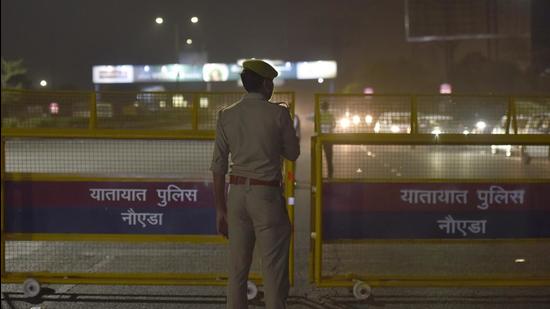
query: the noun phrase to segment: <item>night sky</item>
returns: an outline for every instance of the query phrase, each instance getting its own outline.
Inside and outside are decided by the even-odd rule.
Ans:
[[[176,62],[174,28],[178,23],[180,35],[180,51],[207,52],[209,62],[231,63],[238,59],[255,57],[291,61],[338,60],[338,77],[335,82],[337,91],[360,78],[364,81],[369,79],[367,68],[373,65],[407,61],[416,61],[422,64],[431,79],[426,82],[429,90],[437,91],[439,83],[447,81],[446,46],[440,43],[409,43],[406,39],[404,25],[405,0],[389,0],[295,1],[291,0],[271,1],[231,0],[227,1],[205,0],[200,1],[86,0],[1,0],[1,55],[8,60],[22,58],[28,71],[29,87],[36,88],[41,79],[49,80],[49,87],[59,89],[92,89],[92,65],[111,64],[163,64]],[[531,51],[530,46],[537,46],[528,39],[502,41],[496,54],[495,47],[482,40],[460,41],[453,50],[454,61],[458,61],[470,52],[493,53],[519,67],[529,67],[531,54],[544,52],[545,42],[539,50]],[[501,20],[513,20],[513,16],[529,15],[530,2],[511,0],[499,0],[498,5],[506,4],[511,14]],[[184,41],[189,36],[195,41],[191,48],[184,45]],[[154,21],[157,16],[162,16],[166,22],[158,26]],[[199,24],[190,24],[191,16],[199,16]],[[538,34],[547,25],[548,21],[537,26]],[[399,74],[400,70],[389,73],[390,77]],[[545,0],[533,0],[539,3],[550,3]],[[434,9],[427,5],[426,12]],[[428,3],[435,0],[420,0]],[[504,11],[499,6],[496,11]],[[417,79],[413,75],[408,79]]]
[[[347,1],[213,1],[133,1],[11,0],[2,0],[2,48],[2,57],[9,59],[23,58],[33,85],[43,78],[50,80],[55,87],[91,88],[91,66],[101,64],[158,64],[175,62],[174,33],[175,22],[179,23],[182,50],[186,36],[191,36],[195,43],[193,48],[207,50],[209,62],[233,62],[238,59],[252,57],[295,61],[304,60],[336,59],[348,49],[361,49],[368,43],[368,58],[391,54],[398,55],[407,47],[403,33],[403,4],[402,0],[368,1],[363,0]],[[165,23],[160,26],[154,23],[155,16],[164,16]],[[200,22],[194,25],[189,22],[190,16],[199,16]],[[345,75],[345,67],[340,66],[340,73]]]

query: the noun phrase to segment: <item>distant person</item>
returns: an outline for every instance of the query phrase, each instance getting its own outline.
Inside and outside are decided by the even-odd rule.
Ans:
[[[243,85],[247,92],[239,101],[219,112],[218,116],[213,157],[211,168],[213,174],[215,201],[217,212],[217,228],[219,233],[228,238],[229,248],[229,268],[227,308],[243,309],[248,307],[247,294],[247,282],[255,244],[258,245],[262,262],[266,308],[274,309],[285,308],[289,290],[288,268],[291,227],[282,191],[282,158],[295,161],[300,153],[298,141],[288,109],[268,101],[272,95],[274,86],[273,80],[278,74],[276,70],[264,61],[256,60],[244,61],[241,76]],[[226,202],[225,176],[228,172],[228,157],[231,153],[230,185]]]
[[[298,141],[300,144],[301,136],[300,119],[296,113],[294,115],[293,122],[294,130],[295,128],[297,139],[298,137]]]
[[[328,134],[333,133],[336,124],[334,116],[329,110],[329,102],[323,101],[320,107],[320,129],[322,134]],[[323,148],[325,153],[327,168],[328,178],[333,178],[333,144],[324,143]]]

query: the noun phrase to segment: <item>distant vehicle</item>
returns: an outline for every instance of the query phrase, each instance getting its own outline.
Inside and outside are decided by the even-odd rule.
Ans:
[[[447,133],[452,133],[453,129],[452,125],[453,117],[448,115],[438,114],[418,114],[418,119],[419,133],[430,133],[436,135]]]
[[[373,129],[375,133],[411,133],[410,121],[410,113],[406,112],[384,112],[378,118],[375,124]]]
[[[508,157],[509,157],[515,154],[521,156],[523,162],[527,164],[535,157],[550,157],[549,150],[550,146],[534,146],[528,145],[524,146],[506,145],[491,145],[491,153],[496,154],[503,152]],[[550,113],[544,113],[528,117],[530,116],[520,115],[516,116],[517,126],[517,134],[550,134]],[[500,124],[494,127],[491,133],[494,134],[505,134],[506,116],[503,116]],[[512,129],[510,127],[510,133],[512,133]]]
[[[336,124],[335,132],[373,132],[373,118],[372,114],[363,112],[364,113],[358,112],[346,112],[343,116],[337,119]]]
[[[296,135],[299,141],[300,141],[301,137],[301,130],[300,119],[297,114],[294,114],[293,125],[296,132]]]
[[[526,124],[524,134],[550,134],[550,113],[544,113],[533,116],[529,119]],[[546,158],[550,159],[550,145],[525,145],[521,152],[522,160],[525,164],[529,164],[532,158]]]

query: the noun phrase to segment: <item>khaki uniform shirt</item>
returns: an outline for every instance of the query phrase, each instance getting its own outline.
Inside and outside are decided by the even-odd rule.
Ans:
[[[281,179],[282,158],[295,161],[300,153],[299,144],[288,109],[267,101],[258,93],[247,93],[237,102],[219,112],[217,121],[216,136],[211,170],[217,174],[227,174],[229,153],[231,156],[231,170],[229,174],[267,181]]]

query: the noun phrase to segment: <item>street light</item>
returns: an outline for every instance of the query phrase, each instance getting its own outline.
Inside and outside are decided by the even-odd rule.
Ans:
[[[40,83],[41,88],[42,87],[46,87],[47,85],[47,81],[45,80],[41,80]]]
[[[164,21],[162,17],[157,17],[155,20],[156,23],[160,25],[161,23],[162,25]]]
[[[192,18],[191,16],[191,20],[190,18],[191,23],[195,24],[199,22],[199,18],[195,16],[193,16]]]

